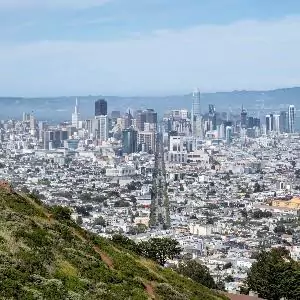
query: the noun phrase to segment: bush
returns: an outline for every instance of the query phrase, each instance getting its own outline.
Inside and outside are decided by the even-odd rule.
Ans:
[[[209,269],[205,266],[201,265],[201,264],[194,260],[190,260],[190,261],[181,262],[178,266],[174,268],[175,271],[181,274],[190,278],[196,282],[197,282],[209,288],[215,288],[216,286],[214,281],[212,277],[209,272]]]
[[[166,283],[161,283],[157,285],[156,290],[157,294],[159,294],[160,298],[160,299],[167,300],[171,299],[174,300],[188,300],[188,298],[184,295],[175,290],[173,287]]]
[[[69,208],[65,207],[58,206],[54,206],[50,209],[52,213],[54,218],[58,220],[65,221],[70,221],[71,219],[71,210]]]

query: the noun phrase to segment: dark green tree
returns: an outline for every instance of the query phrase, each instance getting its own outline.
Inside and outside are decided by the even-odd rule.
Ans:
[[[216,285],[212,277],[209,272],[209,269],[198,262],[194,260],[188,260],[190,261],[185,261],[178,264],[178,266],[174,268],[174,270],[183,275],[188,277],[197,282],[209,288],[216,288]]]
[[[81,226],[83,223],[83,221],[82,216],[78,216],[76,220],[77,225]]]
[[[151,239],[147,241],[141,242],[138,244],[139,252],[141,255],[154,260],[162,266],[164,266],[167,260],[169,259],[173,259],[180,254],[182,250],[180,246],[179,245],[178,241],[168,238],[151,238]]]
[[[121,234],[114,234],[112,237],[112,242],[118,246],[129,250],[134,252],[138,252],[137,245],[133,240]]]
[[[54,218],[61,221],[71,220],[71,210],[69,208],[65,207],[57,206],[53,206],[52,208],[51,206],[51,211],[53,214]]]
[[[99,217],[95,219],[94,224],[95,225],[106,226],[106,222],[104,218],[101,216],[99,216]]]
[[[264,251],[260,252],[257,257],[257,261],[252,266],[249,272],[246,282],[246,290],[250,290],[258,293],[259,297],[270,300],[280,300],[281,298],[289,300],[296,299],[300,299],[300,267],[298,263],[291,259],[287,250],[283,248],[276,248],[268,252]]]

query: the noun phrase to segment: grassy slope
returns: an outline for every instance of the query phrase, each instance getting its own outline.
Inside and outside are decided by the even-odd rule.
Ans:
[[[49,210],[32,198],[24,195],[12,194],[0,189],[0,299],[49,299],[53,300],[70,299],[121,299],[142,299],[195,299],[216,300],[225,298],[168,269],[163,269],[151,261],[136,256],[114,246],[109,240],[98,237],[81,229],[71,221],[54,219]]]

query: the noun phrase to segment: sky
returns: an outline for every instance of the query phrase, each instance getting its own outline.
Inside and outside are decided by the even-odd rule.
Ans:
[[[186,94],[198,87],[201,91],[208,92],[238,90],[261,90],[285,87],[300,86],[300,0],[101,0],[0,0],[0,96],[23,96],[116,95],[122,96]]]

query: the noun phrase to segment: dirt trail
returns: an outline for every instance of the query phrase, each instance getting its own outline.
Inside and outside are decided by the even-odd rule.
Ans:
[[[95,252],[96,252],[100,255],[101,259],[110,269],[114,269],[113,264],[113,262],[109,256],[98,248],[99,247],[95,246],[93,248]]]
[[[93,248],[94,251],[100,255],[101,259],[110,269],[114,269],[113,265],[113,261],[112,260],[105,252],[101,251],[99,247],[94,245]],[[88,242],[86,238],[81,235],[78,231],[74,230],[73,232],[78,238],[82,240],[82,242],[86,243]]]
[[[144,283],[144,286],[147,293],[148,294],[150,299],[156,299],[156,298],[152,284],[148,283]]]

